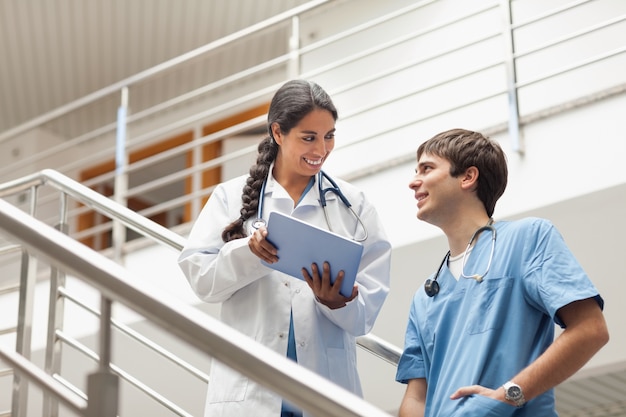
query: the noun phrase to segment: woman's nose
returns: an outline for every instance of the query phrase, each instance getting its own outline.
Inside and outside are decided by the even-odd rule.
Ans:
[[[318,141],[316,148],[316,151],[320,154],[318,155],[324,156],[326,155],[328,151],[327,152],[328,147],[326,143],[326,141],[322,140],[323,141]]]

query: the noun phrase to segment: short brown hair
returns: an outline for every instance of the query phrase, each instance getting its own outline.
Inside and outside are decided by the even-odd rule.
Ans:
[[[508,177],[508,172],[506,156],[498,143],[484,136],[480,133],[463,129],[453,129],[438,134],[420,145],[417,151],[417,160],[425,153],[436,155],[449,161],[451,166],[450,173],[454,178],[465,172],[468,167],[475,166],[479,172],[477,191],[477,196],[482,202],[489,217],[493,215],[497,201],[505,191]]]

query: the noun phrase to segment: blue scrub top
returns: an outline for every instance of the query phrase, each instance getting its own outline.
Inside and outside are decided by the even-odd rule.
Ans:
[[[415,378],[425,378],[428,384],[425,416],[486,416],[547,417],[556,416],[553,389],[537,397],[520,408],[486,397],[475,395],[459,400],[450,400],[449,396],[459,388],[475,384],[495,389],[513,377],[538,357],[554,340],[554,323],[562,325],[556,314],[557,310],[571,302],[594,297],[603,308],[603,300],[553,225],[545,219],[528,218],[517,221],[500,221],[495,224],[497,235],[491,268],[481,284],[473,279],[460,278],[458,283],[444,264],[439,275],[440,293],[428,298],[422,286],[417,290],[412,303],[405,338],[405,349],[398,365],[396,380],[403,383]],[[465,275],[484,273],[491,249],[491,233],[485,232],[480,235],[467,261]]]

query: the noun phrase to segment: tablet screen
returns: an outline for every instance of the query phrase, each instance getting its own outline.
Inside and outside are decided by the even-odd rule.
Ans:
[[[292,276],[296,278],[304,280],[301,270],[304,266],[311,273],[311,263],[316,263],[321,270],[324,261],[328,261],[331,269],[331,283],[334,281],[339,271],[343,270],[345,274],[340,293],[347,297],[351,296],[363,250],[363,245],[358,242],[284,214],[277,212],[270,212],[267,227],[268,231],[267,240],[277,248],[279,261],[271,265],[261,260],[264,265]]]

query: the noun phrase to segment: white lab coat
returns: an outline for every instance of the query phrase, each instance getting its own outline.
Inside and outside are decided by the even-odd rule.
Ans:
[[[335,180],[365,224],[369,235],[364,243],[364,252],[356,279],[359,295],[344,307],[332,310],[317,302],[306,282],[268,268],[249,250],[247,238],[235,240],[224,244],[220,236],[225,226],[240,216],[242,189],[248,176],[242,176],[217,186],[194,225],[186,245],[179,257],[179,264],[196,294],[204,301],[213,303],[222,302],[220,320],[282,355],[286,355],[291,312],[292,310],[298,363],[358,395],[363,395],[356,368],[356,337],[370,332],[389,290],[391,248],[375,209],[355,187],[339,179]],[[276,417],[280,415],[282,398],[218,362],[212,361],[205,416],[234,416]],[[270,176],[265,189],[263,216],[266,220],[270,212],[278,211],[328,229],[319,200],[318,186],[316,182],[296,208],[287,191]],[[333,193],[327,192],[327,209],[333,231],[347,237],[362,236],[363,231],[352,214]],[[248,231],[254,216],[244,225]],[[331,186],[324,180],[324,187]]]

